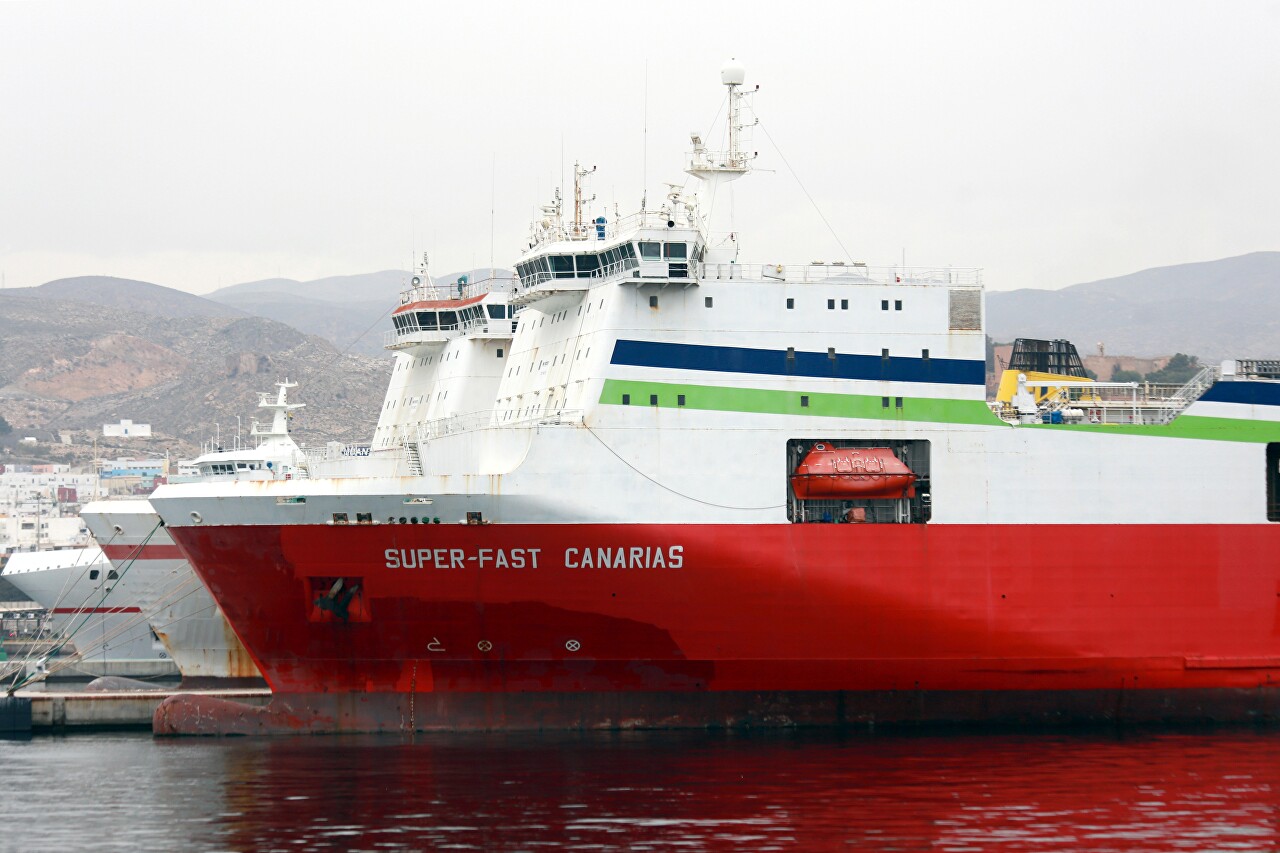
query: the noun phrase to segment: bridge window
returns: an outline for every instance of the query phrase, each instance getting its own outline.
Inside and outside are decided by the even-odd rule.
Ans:
[[[598,255],[582,255],[576,257],[576,263],[578,275],[588,277],[598,272],[600,267],[600,260]]]
[[[556,256],[548,257],[553,278],[572,278],[575,276],[573,260],[573,256]]]
[[[417,321],[419,329],[433,331],[437,329],[437,316],[436,312],[420,311],[417,314]]]
[[[441,330],[456,328],[458,324],[458,319],[457,312],[451,311],[441,311],[439,314],[439,321]]]
[[[491,319],[505,319],[505,305],[498,305],[490,304],[486,306],[488,315]]]
[[[687,243],[667,243],[665,246],[665,257],[674,260],[685,260],[687,257]]]
[[[661,244],[656,242],[642,242],[639,244],[640,250],[640,255],[642,260],[661,260]]]

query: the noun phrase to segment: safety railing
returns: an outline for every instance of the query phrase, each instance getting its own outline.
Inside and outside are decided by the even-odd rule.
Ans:
[[[861,263],[837,262],[813,262],[800,264],[706,263],[698,265],[698,277],[705,280],[721,280],[815,282],[839,279],[841,284],[898,284],[955,287],[981,287],[983,270],[962,268],[871,267]]]
[[[488,428],[524,428],[535,426],[577,425],[583,423],[584,411],[579,409],[557,409],[549,411],[532,413],[526,416],[504,419],[500,410],[488,410],[452,415],[419,424],[400,425],[396,430],[397,443],[404,445],[414,442],[426,442],[446,436]]]

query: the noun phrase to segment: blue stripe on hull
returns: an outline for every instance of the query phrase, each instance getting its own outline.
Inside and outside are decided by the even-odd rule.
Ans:
[[[1280,406],[1280,384],[1254,381],[1219,381],[1202,395],[1201,400],[1212,402],[1236,403],[1257,405]]]
[[[985,364],[979,360],[910,357],[903,355],[893,355],[887,359],[868,355],[836,354],[834,359],[825,352],[795,352],[794,359],[788,359],[785,351],[619,339],[616,343],[611,363],[618,365],[767,375],[948,384],[981,385],[985,384]]]

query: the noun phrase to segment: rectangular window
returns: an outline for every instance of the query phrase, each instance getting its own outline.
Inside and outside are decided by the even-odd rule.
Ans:
[[[887,397],[882,397],[882,408],[888,409],[890,405],[890,398],[886,396]]]
[[[630,394],[622,394],[622,405],[630,405]]]
[[[885,299],[887,300],[882,300],[881,305],[882,310],[886,311],[889,310],[889,300]]]
[[[841,299],[841,310],[848,310],[848,299]]]
[[[903,408],[903,397],[895,397],[895,406],[898,410]]]
[[[801,395],[800,400],[801,407],[809,407],[809,395]]]
[[[678,394],[678,406],[682,407],[686,405],[686,396],[683,394]]]
[[[497,348],[496,353],[496,358],[503,358],[504,354],[503,348]]]
[[[704,298],[704,306],[708,308],[713,307],[713,297],[708,296]]]
[[[794,309],[795,302],[794,298],[786,298],[786,309]]]
[[[655,295],[649,297],[649,307],[654,308],[658,308],[658,297]]]
[[[667,243],[665,246],[665,257],[674,260],[685,260],[687,257],[687,243]]]
[[[901,311],[903,306],[902,300],[895,300],[895,311]]]
[[[1280,521],[1280,443],[1273,442],[1267,445],[1266,458],[1267,520],[1274,522]]]
[[[658,406],[658,395],[652,394],[650,397],[650,406]]]
[[[585,277],[590,276],[598,272],[600,265],[598,256],[594,255],[582,255],[576,257],[576,263],[578,275]]]
[[[835,299],[827,299],[827,306],[829,310],[833,310],[835,307]]]
[[[642,260],[660,260],[661,256],[661,244],[656,242],[640,242],[640,256]]]
[[[925,348],[921,350],[922,354],[922,359],[927,362],[930,358],[929,349]]]
[[[573,260],[573,256],[550,256],[548,260],[550,261],[551,270],[553,278],[573,278],[575,274]]]
[[[888,360],[890,356],[889,349],[887,348],[882,348],[881,354],[882,360]]]

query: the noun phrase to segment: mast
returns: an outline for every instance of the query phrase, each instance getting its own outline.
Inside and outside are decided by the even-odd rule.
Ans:
[[[736,262],[738,242],[733,230],[731,198],[718,205],[720,187],[750,172],[750,161],[756,156],[742,151],[743,124],[742,117],[742,100],[749,94],[741,91],[745,80],[745,69],[732,58],[721,69],[721,81],[728,89],[728,148],[724,151],[711,151],[706,148],[700,134],[696,132],[691,134],[693,149],[686,172],[704,182],[708,201],[708,237],[707,260],[711,262]]]
[[[279,390],[274,401],[266,391],[260,394],[259,408],[270,410],[272,414],[272,423],[268,429],[263,429],[260,423],[255,420],[250,434],[264,439],[283,438],[288,438],[288,420],[290,411],[303,408],[306,404],[292,404],[287,402],[287,395],[288,389],[297,387],[297,382],[290,382],[287,378],[282,382],[276,383]]]
[[[574,171],[574,221],[572,235],[577,238],[582,238],[585,234],[582,218],[583,199],[582,192],[582,179],[594,173],[598,167],[594,166],[589,170],[580,168],[579,162],[575,160]],[[588,203],[595,200],[594,194],[590,199],[586,199]]]

